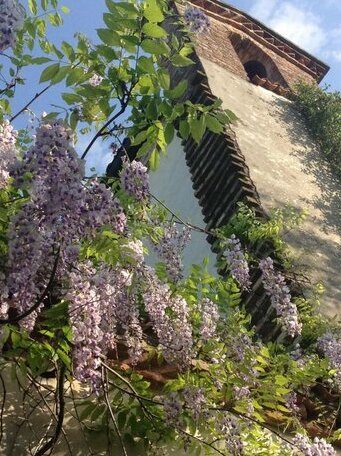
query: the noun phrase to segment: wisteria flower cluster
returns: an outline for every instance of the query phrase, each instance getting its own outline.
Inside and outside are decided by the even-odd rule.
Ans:
[[[57,276],[63,276],[69,264],[77,260],[78,254],[77,246],[81,238],[94,235],[99,227],[105,224],[111,225],[115,232],[122,233],[126,223],[126,218],[120,203],[112,198],[112,194],[104,185],[94,181],[87,185],[83,183],[84,173],[84,163],[78,157],[72,146],[72,133],[61,121],[42,122],[37,130],[35,143],[25,154],[22,160],[17,160],[12,167],[11,171],[16,187],[26,186],[31,198],[22,205],[20,211],[12,217],[9,229],[9,252],[7,285],[17,311],[21,313],[31,307],[49,279],[55,261],[58,256],[58,269]],[[33,313],[23,321],[28,330],[32,330],[37,312]]]
[[[88,81],[88,82],[91,86],[96,87],[100,85],[103,80],[103,77],[97,74],[94,74]]]
[[[219,311],[217,306],[214,302],[207,298],[203,298],[201,302],[199,303],[198,308],[201,314],[201,320],[200,333],[202,341],[207,341],[212,338],[216,334],[217,324],[220,316]]]
[[[171,222],[165,222],[161,227],[163,231],[163,236],[159,239],[157,243],[153,242],[152,245],[153,248],[160,258],[165,264],[166,271],[171,281],[177,283],[183,277],[182,272],[183,272],[182,255],[184,249],[188,243],[191,237],[191,230],[186,225],[179,231],[176,224]]]
[[[192,6],[188,6],[185,11],[184,18],[188,26],[190,31],[196,33],[202,33],[207,32],[210,26],[210,22],[208,16],[201,10]]]
[[[10,166],[14,163],[17,157],[17,151],[15,146],[17,137],[17,131],[10,125],[9,121],[5,120],[0,126],[0,189],[5,187],[8,183],[9,174],[9,170]]]
[[[157,278],[154,272],[151,268],[146,267],[144,271],[144,275],[146,279],[146,288],[143,294],[144,304],[152,323],[165,359],[169,363],[176,363],[181,368],[189,367],[192,357],[193,343],[192,332],[192,328],[189,317],[189,312],[186,300],[177,295],[173,295],[168,285],[161,283]]]
[[[17,33],[22,27],[24,19],[24,13],[22,9],[16,0],[2,0],[0,4],[0,52],[2,52],[9,47],[14,47],[16,43]]]
[[[341,338],[335,336],[330,332],[328,332],[322,336],[318,338],[317,343],[317,347],[320,352],[328,359],[331,367],[336,370],[334,381],[336,386],[341,390]]]
[[[315,437],[312,443],[309,438],[304,435],[300,434],[296,434],[292,442],[298,449],[300,451],[294,454],[306,456],[336,456],[336,452],[332,446],[326,442],[323,438],[321,439]]]
[[[233,233],[230,238],[226,242],[226,249],[223,254],[224,257],[227,261],[230,271],[232,277],[238,282],[242,289],[247,290],[251,284],[249,274],[249,267],[247,261],[241,247],[240,241]]]
[[[131,273],[123,269],[112,269],[103,265],[96,269],[89,262],[77,265],[69,276],[68,290],[66,296],[69,302],[69,316],[74,339],[73,361],[75,366],[74,375],[80,381],[89,383],[94,391],[98,391],[100,384],[100,356],[106,354],[108,350],[116,348],[117,342],[123,337],[128,349],[132,363],[137,362],[142,353],[142,330],[134,293],[130,289],[131,283]]]
[[[216,425],[217,429],[224,437],[225,442],[225,446],[230,455],[243,455],[244,451],[244,446],[241,435],[241,428],[239,423],[237,419],[233,416],[226,414],[222,414],[218,419]]]
[[[280,273],[275,271],[273,261],[269,256],[267,258],[260,261],[259,266],[262,272],[262,279],[264,288],[267,294],[270,296],[271,302],[276,311],[282,326],[289,335],[293,337],[299,335],[302,329],[302,325],[299,321],[298,311],[296,305],[291,302],[291,298],[290,291],[287,285],[286,285],[284,277]]]
[[[123,163],[122,169],[120,177],[122,187],[125,192],[129,195],[134,197],[139,201],[143,201],[149,199],[149,177],[147,168],[140,162],[133,160],[131,163],[125,156],[122,161]]]

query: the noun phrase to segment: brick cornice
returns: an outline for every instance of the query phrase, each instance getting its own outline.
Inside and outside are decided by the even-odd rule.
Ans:
[[[279,35],[254,18],[232,6],[222,3],[217,0],[189,0],[192,5],[205,11],[206,14],[219,21],[226,23],[250,36],[253,40],[258,42],[275,52],[304,71],[311,76],[319,83],[329,70],[329,66]]]

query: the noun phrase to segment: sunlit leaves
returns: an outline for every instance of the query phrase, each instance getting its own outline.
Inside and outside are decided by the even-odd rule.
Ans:
[[[60,64],[59,63],[55,63],[45,68],[41,74],[39,82],[45,82],[50,80],[58,73],[60,66]]]

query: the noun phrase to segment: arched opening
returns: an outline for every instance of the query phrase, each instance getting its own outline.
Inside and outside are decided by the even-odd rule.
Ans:
[[[267,78],[267,73],[266,69],[264,65],[258,61],[254,60],[250,60],[252,61],[249,61],[244,64],[244,68],[247,74],[250,81],[256,76],[258,76],[261,78]]]

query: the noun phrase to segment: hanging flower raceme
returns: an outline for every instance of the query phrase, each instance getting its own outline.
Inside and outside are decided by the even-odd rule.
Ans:
[[[216,331],[217,325],[219,318],[219,313],[217,305],[208,298],[204,298],[198,305],[198,309],[201,313],[201,317],[200,336],[203,341],[207,341],[216,335]]]
[[[225,441],[225,446],[230,455],[244,455],[244,447],[241,435],[241,428],[238,420],[234,417],[227,414],[223,414],[217,418],[216,425],[217,429],[223,437]]]
[[[314,438],[313,442],[306,436],[297,433],[292,442],[298,449],[294,452],[295,455],[310,456],[336,456],[336,452],[333,447],[324,440],[317,437]]]
[[[191,232],[189,228],[185,226],[179,231],[176,225],[171,222],[167,222],[161,226],[164,235],[156,242],[151,243],[153,248],[160,258],[165,264],[166,271],[171,281],[175,283],[179,281],[183,277],[182,273],[183,269],[182,261],[181,257],[184,249],[191,237]]]
[[[140,162],[135,160],[131,162],[125,157],[122,159],[123,165],[120,177],[122,187],[125,192],[129,195],[134,197],[139,201],[144,201],[148,200],[149,196],[149,177],[147,168]]]
[[[11,165],[15,162],[17,156],[17,152],[15,144],[17,137],[17,133],[6,119],[0,126],[0,189],[5,187],[8,183],[9,173],[9,169]]]
[[[16,0],[2,0],[0,4],[0,52],[2,52],[9,47],[14,47],[16,42],[17,37],[17,33],[22,27],[24,19],[24,13],[22,9]]]
[[[284,278],[280,273],[275,271],[272,259],[269,257],[260,261],[259,266],[262,272],[262,279],[264,288],[267,294],[270,296],[271,302],[276,311],[282,326],[289,335],[293,337],[299,335],[302,329],[302,325],[299,321],[298,311],[296,306],[291,300],[290,290],[286,284]]]
[[[99,369],[101,361],[100,356],[117,347],[118,341],[122,340],[128,348],[132,363],[137,362],[142,354],[142,330],[139,320],[139,314],[134,292],[130,290],[132,276],[129,271],[122,269],[112,269],[105,265],[101,265],[95,269],[90,262],[76,265],[78,266],[70,273],[66,297],[69,302],[69,313],[74,345],[73,353],[74,375],[80,382],[88,382],[94,391],[99,391],[101,374]]]
[[[317,348],[329,361],[331,368],[336,370],[335,377],[335,383],[338,388],[341,389],[341,339],[334,336],[331,332],[328,332],[322,336],[318,338],[317,343]]]
[[[231,276],[238,282],[242,289],[247,290],[251,284],[249,274],[249,268],[244,254],[242,250],[240,241],[233,233],[230,238],[225,242],[226,249],[223,254],[223,256],[227,261]]]
[[[18,312],[21,313],[31,307],[49,280],[58,253],[58,263],[57,276],[62,276],[70,263],[77,261],[78,251],[76,247],[82,238],[94,235],[99,227],[107,223],[118,233],[122,233],[125,227],[126,218],[119,201],[113,200],[111,192],[102,184],[95,181],[84,184],[84,163],[78,157],[72,146],[72,132],[60,121],[48,121],[42,123],[37,130],[35,143],[25,154],[22,160],[13,165],[11,173],[14,179],[14,185],[20,187],[25,185],[31,198],[21,206],[21,210],[12,217],[9,232],[9,256],[8,267],[9,273],[7,284]],[[33,313],[23,322],[30,331],[33,327],[36,313]]]
[[[202,33],[207,32],[210,26],[210,22],[208,16],[201,10],[197,8],[191,7],[193,6],[188,6],[185,11],[184,18],[188,26],[190,31],[196,33]]]
[[[193,344],[192,331],[187,304],[185,300],[179,296],[173,295],[168,285],[161,283],[156,276],[152,268],[144,268],[144,275],[146,279],[145,291],[143,293],[143,298],[146,310],[153,325],[160,347],[167,362],[177,364],[182,368],[189,367],[192,356],[192,350]]]

